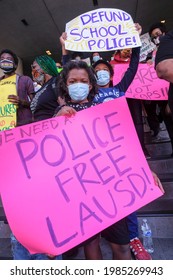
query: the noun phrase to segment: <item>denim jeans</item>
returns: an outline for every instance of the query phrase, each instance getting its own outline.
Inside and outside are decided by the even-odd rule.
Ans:
[[[28,250],[17,240],[13,234],[11,234],[11,246],[13,258],[13,260],[50,260],[46,254],[36,253],[38,254],[30,254]],[[62,255],[58,255],[54,260],[60,260],[62,259]]]

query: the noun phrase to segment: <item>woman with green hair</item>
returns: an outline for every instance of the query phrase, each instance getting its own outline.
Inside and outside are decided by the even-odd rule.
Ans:
[[[41,85],[41,87],[36,93],[31,103],[31,109],[34,122],[35,121],[43,120],[49,118],[53,117],[55,110],[59,104],[59,100],[58,96],[59,96],[57,88],[57,83],[59,75],[55,62],[50,56],[44,55],[35,58],[34,62],[31,66],[32,70],[32,76],[34,81]]]

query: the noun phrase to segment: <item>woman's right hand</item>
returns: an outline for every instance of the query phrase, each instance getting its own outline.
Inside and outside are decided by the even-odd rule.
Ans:
[[[155,185],[159,187],[162,192],[165,193],[164,189],[160,181],[160,180],[155,172],[151,171],[152,173]]]

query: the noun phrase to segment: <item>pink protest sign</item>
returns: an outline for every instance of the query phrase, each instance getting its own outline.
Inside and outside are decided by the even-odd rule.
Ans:
[[[40,252],[54,254],[60,254],[75,246],[95,234],[148,203],[162,195],[162,193],[154,183],[152,175],[141,148],[135,131],[125,98],[121,98],[78,112],[75,117],[68,119],[61,117],[54,118],[23,126],[0,133],[0,151],[2,163],[1,168],[1,179],[0,192],[8,222],[16,238],[32,253]]]
[[[153,65],[150,65],[142,63],[140,64],[139,64],[137,73],[135,77],[130,86],[126,92],[126,97],[147,100],[167,100],[168,98],[168,93],[169,83],[166,81],[158,78],[155,70]],[[120,81],[128,67],[128,64],[115,64],[114,69],[114,75],[113,82],[115,86],[119,81]]]

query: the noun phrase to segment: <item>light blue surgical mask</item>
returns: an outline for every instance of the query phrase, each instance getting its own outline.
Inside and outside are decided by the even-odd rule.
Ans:
[[[99,86],[103,86],[107,85],[110,81],[110,73],[108,71],[104,70],[101,70],[97,72],[97,83]]]
[[[72,100],[77,101],[82,101],[86,99],[88,97],[89,93],[89,85],[85,83],[76,83],[69,85],[68,88],[69,95]]]
[[[93,62],[98,62],[96,61],[100,60],[100,56],[93,56]]]

